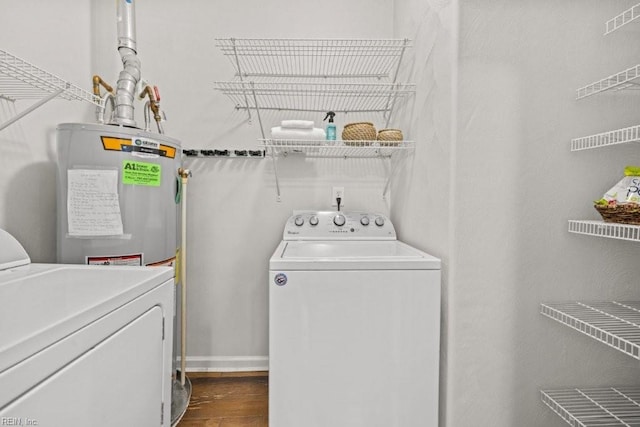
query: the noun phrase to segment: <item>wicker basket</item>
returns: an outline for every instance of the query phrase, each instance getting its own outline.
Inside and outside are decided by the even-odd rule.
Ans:
[[[381,146],[387,146],[398,145],[403,139],[403,135],[401,130],[397,129],[383,129],[378,132],[377,139],[380,143]]]
[[[367,122],[358,122],[354,123],[345,124],[342,134],[342,139],[346,145],[369,145],[369,141],[375,141],[377,134],[373,123]]]
[[[617,204],[616,206],[596,205],[594,207],[600,214],[605,222],[620,223],[627,224],[640,225],[640,204],[632,203],[625,203],[621,204]]]

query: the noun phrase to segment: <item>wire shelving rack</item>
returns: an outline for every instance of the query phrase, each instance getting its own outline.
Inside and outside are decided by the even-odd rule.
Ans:
[[[581,302],[559,303],[541,303],[541,313],[544,315],[634,358],[640,361],[640,301],[606,301],[604,302]]]
[[[593,236],[640,242],[640,226],[636,225],[626,224],[611,223],[598,220],[569,220],[569,232]]]
[[[238,77],[340,78],[371,78],[395,80],[399,65],[406,50],[410,45],[409,39],[365,40],[341,39],[245,39],[230,38],[226,39],[216,39],[216,44],[229,59],[234,67]]]
[[[638,89],[638,84],[637,79],[640,78],[640,64],[639,64],[619,72],[577,89],[577,99],[582,99],[605,91],[629,89]]]
[[[291,140],[265,139],[260,139],[262,146],[266,149],[268,153],[274,156],[284,156],[300,154],[310,157],[331,158],[339,157],[344,158],[391,158],[395,153],[409,151],[414,149],[414,141],[404,141],[400,142],[396,145],[388,145],[380,144],[380,141],[313,141]]]
[[[640,3],[628,9],[611,19],[606,22],[605,29],[605,35],[609,34],[630,23],[640,18]]]
[[[246,111],[249,121],[253,120],[252,111],[258,119],[261,133],[260,145],[273,160],[278,200],[280,195],[276,158],[301,154],[309,157],[348,158],[370,158],[391,159],[395,154],[413,150],[413,141],[402,141],[395,146],[382,146],[376,141],[362,141],[358,146],[340,141],[329,144],[324,141],[269,140],[260,111],[287,112],[321,112],[380,114],[384,120],[384,128],[389,127],[394,111],[411,95],[415,93],[415,84],[397,82],[402,60],[411,42],[407,39],[361,40],[355,39],[249,39],[225,38],[216,40],[216,45],[230,61],[235,70],[235,80],[214,82],[214,88],[229,98],[234,104],[236,109]],[[389,186],[389,177],[383,193],[383,198]]]
[[[640,361],[640,301],[578,302],[541,303],[541,314],[598,341],[635,359]],[[607,388],[541,390],[542,401],[571,426],[593,427],[598,426],[640,426],[640,387],[613,387]],[[640,226],[591,220],[569,220],[569,232],[593,236],[640,242]],[[605,92],[639,88],[640,65],[636,65],[577,89],[577,100]],[[578,151],[640,141],[640,125],[637,125],[578,138],[571,139],[571,151]],[[606,22],[605,36],[640,18],[640,4],[625,11]]]
[[[602,302],[588,302],[546,303],[541,304],[541,313],[550,318],[598,341],[635,359],[640,361],[640,301],[606,301]],[[633,426],[640,425],[640,388],[636,387],[618,388],[573,389],[541,391],[543,402],[572,426]]]
[[[546,404],[564,420],[570,425],[575,427],[630,426],[640,426],[640,388],[634,387],[617,387],[615,388],[594,388],[559,390],[547,390],[541,391],[542,401]]]
[[[13,102],[25,99],[34,99],[39,100],[6,122],[0,124],[0,131],[47,102],[57,97],[67,100],[74,100],[85,101],[97,106],[101,106],[103,101],[92,93],[68,82],[54,74],[48,72],[4,50],[0,50],[0,98]]]
[[[357,113],[361,112],[376,113],[390,113],[393,109],[396,102],[415,91],[415,84],[383,83],[310,83],[304,82],[286,83],[240,82],[215,82],[216,88],[233,101],[237,110],[264,110],[322,112],[333,111],[339,113]]]
[[[578,151],[597,148],[614,145],[630,143],[640,142],[640,125],[636,125],[630,127],[609,131],[588,136],[572,139],[571,144],[571,151]]]

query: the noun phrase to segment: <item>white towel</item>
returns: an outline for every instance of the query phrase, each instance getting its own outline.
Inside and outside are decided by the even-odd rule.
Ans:
[[[306,120],[284,120],[280,123],[282,128],[307,129],[313,129],[314,127],[314,121]]]
[[[320,128],[304,129],[297,129],[277,127],[273,127],[271,130],[271,135],[273,139],[280,139],[307,140],[326,140],[326,134],[324,130]]]

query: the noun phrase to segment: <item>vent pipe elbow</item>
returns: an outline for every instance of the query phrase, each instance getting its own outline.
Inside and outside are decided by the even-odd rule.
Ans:
[[[134,102],[136,87],[141,78],[140,62],[137,56],[136,45],[135,22],[135,13],[134,0],[118,0],[117,18],[118,20],[118,50],[122,60],[124,68],[120,73],[118,78],[115,99],[115,109],[114,120],[115,124],[135,127],[136,123],[134,119]]]

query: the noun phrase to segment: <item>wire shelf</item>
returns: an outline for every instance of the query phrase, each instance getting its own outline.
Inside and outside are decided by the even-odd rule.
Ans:
[[[0,96],[6,99],[13,101],[21,99],[37,99],[42,98],[59,90],[63,91],[57,96],[67,100],[79,100],[86,101],[100,107],[102,102],[100,98],[95,96],[91,93],[72,84],[55,75],[43,70],[40,68],[3,50],[0,50]]]
[[[640,242],[640,226],[635,225],[611,223],[593,220],[569,220],[569,232],[593,236]]]
[[[640,3],[628,9],[606,22],[605,27],[605,35],[609,34],[615,31],[623,26],[628,24],[634,21],[640,17]]]
[[[602,92],[612,90],[637,89],[638,85],[636,81],[640,76],[640,64],[600,80],[578,89],[577,92],[577,99],[581,99]]]
[[[634,387],[617,387],[615,388],[596,388],[541,391],[542,401],[547,405],[571,426],[591,427],[614,426],[640,426],[640,388]]]
[[[386,146],[381,146],[379,141],[350,141],[346,143],[343,141],[310,141],[267,139],[261,139],[260,142],[270,155],[275,156],[285,156],[299,154],[309,157],[340,158],[390,158],[396,153],[412,149],[414,148],[414,141],[401,141],[398,145]]]
[[[583,137],[572,139],[571,144],[571,151],[578,151],[597,148],[607,146],[627,143],[640,142],[640,125],[639,125],[629,127],[605,132]]]
[[[394,79],[405,49],[409,46],[409,39],[365,40],[333,39],[230,39],[216,39],[216,45],[231,62],[236,71],[236,75],[242,77],[258,76],[271,77],[301,77],[330,78],[334,77]]]
[[[628,302],[613,302],[595,302],[589,303],[579,302],[548,304],[541,304],[541,310],[542,314],[603,343],[640,361],[640,302],[636,301]]]
[[[321,112],[331,111],[344,113],[349,112],[388,112],[392,110],[396,101],[410,94],[415,92],[415,85],[409,84],[376,83],[342,84],[316,83],[266,83],[244,82],[214,82],[215,88],[231,99],[239,110],[257,109],[264,110]]]

